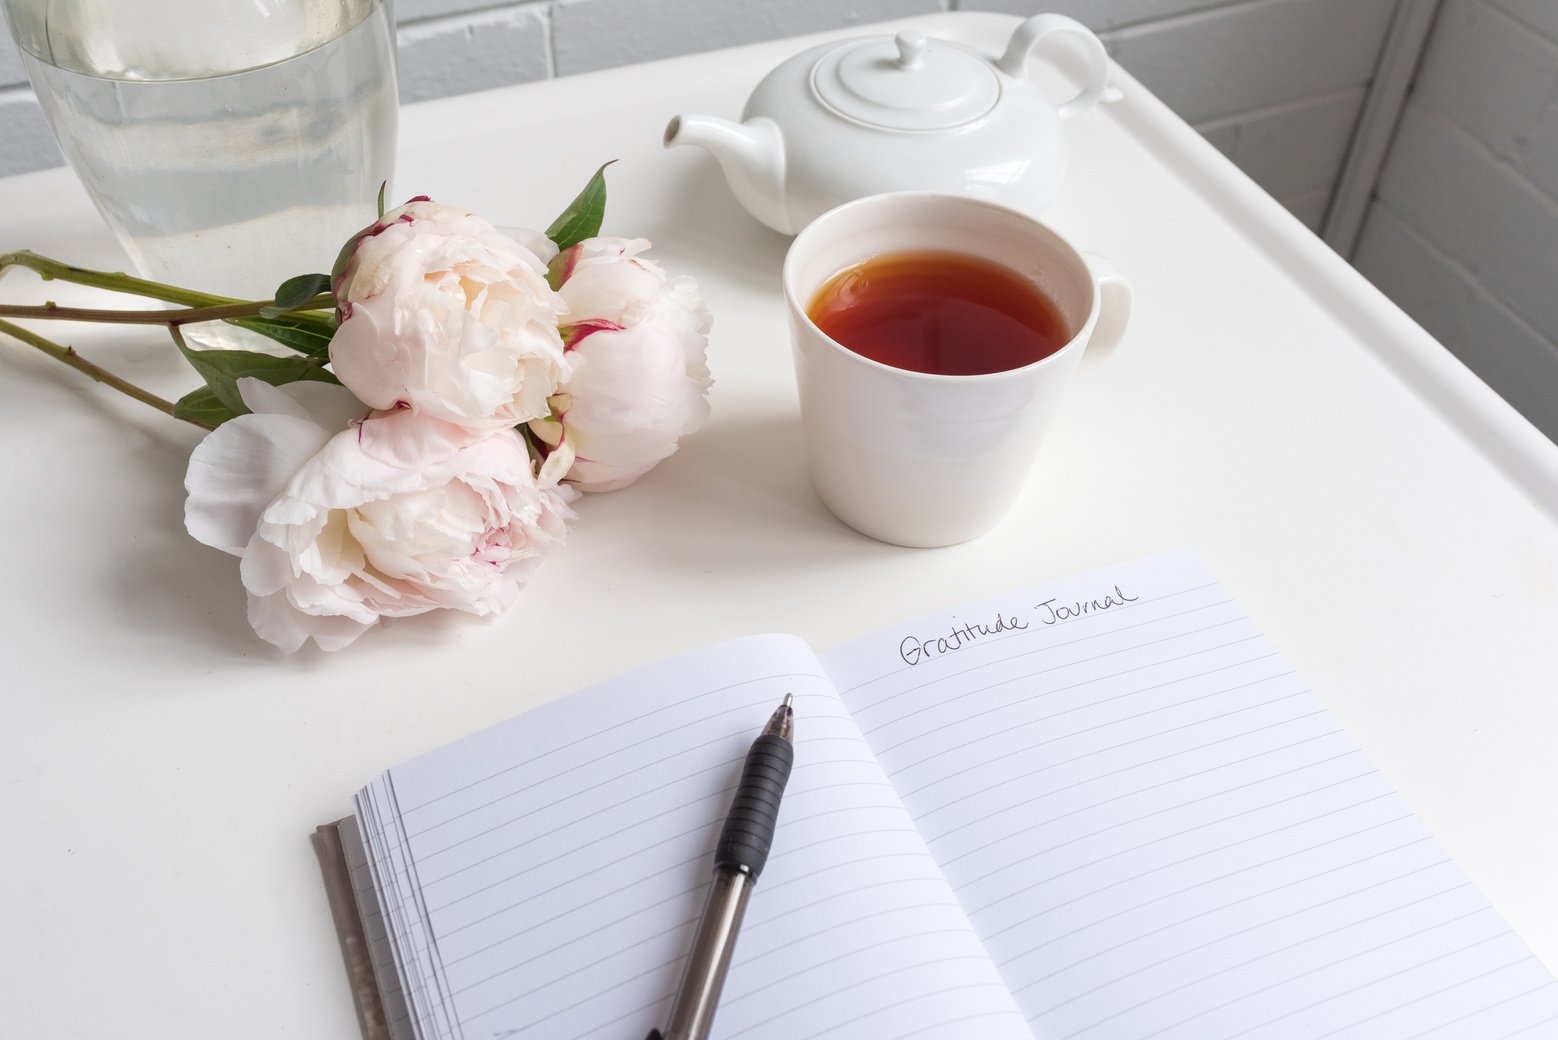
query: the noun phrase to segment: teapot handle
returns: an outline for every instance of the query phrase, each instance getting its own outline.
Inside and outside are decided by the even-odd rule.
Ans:
[[[1030,54],[1042,41],[1053,36],[1069,37],[1079,43],[1086,69],[1085,84],[1078,94],[1057,107],[1061,118],[1071,118],[1089,109],[1101,99],[1107,85],[1108,61],[1104,45],[1092,31],[1072,18],[1057,14],[1039,14],[1026,19],[1013,32],[1004,54],[996,63],[998,69],[1016,78],[1025,78],[1027,61]]]

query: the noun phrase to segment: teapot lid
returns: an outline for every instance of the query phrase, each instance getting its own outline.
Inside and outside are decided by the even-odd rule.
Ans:
[[[873,126],[899,130],[945,130],[970,122],[992,110],[1001,94],[998,76],[987,60],[942,41],[932,41],[918,31],[904,31],[894,38],[878,37],[847,43],[825,54],[813,67],[811,79],[813,91],[826,105],[844,117]]]

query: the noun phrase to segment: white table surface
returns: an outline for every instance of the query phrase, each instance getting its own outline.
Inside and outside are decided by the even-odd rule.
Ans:
[[[637,487],[585,500],[569,544],[542,568],[515,609],[491,623],[445,615],[385,624],[342,653],[277,654],[248,631],[235,559],[192,542],[182,528],[182,473],[198,433],[8,342],[0,345],[0,533],[7,589],[0,610],[0,1037],[352,1037],[357,1028],[308,834],[381,768],[625,669],[726,637],[779,629],[827,646],[918,613],[1075,571],[1185,545],[1201,553],[1539,955],[1558,967],[1558,451],[1127,76],[1122,101],[1069,125],[1072,172],[1048,218],[1083,247],[1106,254],[1136,283],[1136,324],[1113,364],[1077,384],[1013,515],[993,533],[963,546],[925,552],[877,544],[840,525],[816,501],[805,476],[778,275],[786,241],[739,210],[706,152],[660,149],[664,121],[681,110],[735,115],[757,77],[801,45],[787,41],[412,106],[404,112],[396,197],[426,192],[508,224],[545,224],[602,159],[614,158],[606,232],[652,237],[663,264],[699,277],[714,314],[712,422]],[[26,247],[88,266],[120,267],[124,260],[66,170],[0,180],[0,248]],[[67,336],[89,355],[173,396],[194,384],[156,332],[71,329]],[[917,20],[923,27],[998,51],[1014,19],[961,13]],[[15,302],[89,297],[18,272],[0,282],[0,298]]]

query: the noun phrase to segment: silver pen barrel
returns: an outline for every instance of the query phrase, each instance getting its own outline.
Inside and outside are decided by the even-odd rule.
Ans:
[[[715,848],[713,880],[665,1030],[651,1032],[649,1040],[707,1040],[752,888],[766,864],[777,824],[780,801],[793,764],[793,695],[787,694],[747,753],[742,774]]]
[[[705,1040],[709,1035],[752,885],[752,875],[739,869],[720,869],[715,874],[699,927],[689,952],[670,1020],[663,1034],[665,1040]]]

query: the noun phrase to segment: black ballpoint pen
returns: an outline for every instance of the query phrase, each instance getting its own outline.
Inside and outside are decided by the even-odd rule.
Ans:
[[[793,697],[788,693],[746,755],[741,778],[716,847],[713,880],[695,938],[690,949],[666,1030],[652,1030],[647,1040],[707,1040],[752,887],[766,863],[774,835],[781,797],[793,765]]]

